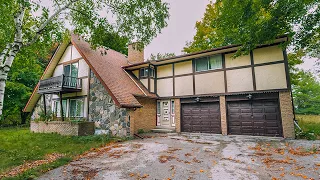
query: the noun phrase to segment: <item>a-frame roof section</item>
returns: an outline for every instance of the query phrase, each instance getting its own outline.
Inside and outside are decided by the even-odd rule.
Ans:
[[[40,79],[41,80],[46,79],[52,77],[54,71],[61,58],[69,44],[70,44],[70,41],[65,41],[67,42],[64,42],[59,45],[51,59],[44,72]],[[23,110],[23,112],[31,112],[37,103],[41,95],[37,93],[37,91],[39,87],[39,82],[34,89],[34,90],[25,107]]]
[[[125,55],[111,49],[107,50],[103,48],[99,48],[95,50],[91,49],[90,44],[81,39],[77,35],[72,35],[71,41],[74,46],[85,60],[91,69],[104,86],[109,93],[113,98],[119,107],[125,107],[129,108],[134,107],[142,107],[135,97],[136,96],[143,96],[147,97],[156,98],[156,95],[144,90],[140,85],[134,82],[122,67],[128,65],[127,59]]]
[[[95,50],[91,49],[90,44],[81,39],[75,35],[71,35],[71,42],[78,51],[82,57],[86,62],[108,92],[111,96],[115,102],[115,104],[119,107],[129,108],[142,107],[142,106],[134,96],[156,98],[157,96],[149,92],[140,84],[134,81],[133,78],[121,67],[128,65],[128,62],[126,56],[116,51],[112,50],[108,50],[101,48]],[[43,75],[42,79],[50,78],[63,53],[68,45],[68,42],[66,45],[62,44],[60,45],[58,50],[51,60]],[[24,107],[24,112],[31,112],[40,97],[40,95],[36,93],[39,85],[37,85],[25,108]]]

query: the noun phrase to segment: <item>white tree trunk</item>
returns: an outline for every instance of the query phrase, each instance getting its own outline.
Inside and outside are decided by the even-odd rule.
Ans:
[[[23,31],[22,33],[23,20],[25,12],[26,7],[23,6],[23,3],[20,4],[20,8],[16,15],[14,16],[15,28],[15,33],[14,42],[10,43],[8,43],[3,51],[1,52],[0,57],[0,118],[2,117],[3,107],[4,97],[6,82],[10,70],[13,62],[17,54],[23,46],[28,46],[32,44],[37,41],[41,33],[48,24],[57,16],[63,11],[78,0],[71,0],[69,3],[64,6],[60,8],[54,13],[40,26],[36,32],[36,34],[30,42],[23,45]],[[28,2],[28,0],[25,1]]]

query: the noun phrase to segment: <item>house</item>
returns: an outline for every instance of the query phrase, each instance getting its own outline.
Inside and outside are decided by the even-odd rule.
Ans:
[[[249,54],[234,59],[233,55],[239,46],[233,45],[154,61],[144,61],[144,51],[135,48],[135,44],[130,44],[128,48],[128,57],[116,51],[103,49],[92,50],[89,44],[72,34],[71,43],[62,43],[56,51],[27,104],[24,110],[26,112],[32,112],[32,119],[38,118],[41,109],[51,110],[59,119],[62,107],[64,117],[82,118],[88,121],[94,121],[97,129],[101,132],[121,136],[132,135],[140,130],[149,131],[153,129],[164,129],[179,132],[197,132],[229,135],[277,136],[289,138],[294,138],[293,110],[287,57],[286,52],[279,47],[279,43],[287,41],[287,37],[280,37],[273,44],[261,45]]]

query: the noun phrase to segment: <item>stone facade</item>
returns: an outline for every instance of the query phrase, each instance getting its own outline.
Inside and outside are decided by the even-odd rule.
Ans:
[[[91,70],[90,77],[90,81],[89,104],[89,121],[94,122],[97,129],[101,129],[96,132],[104,134],[110,134],[114,136],[126,136],[130,135],[130,129],[129,114],[126,108],[118,108],[112,98],[108,93],[105,88],[97,78]]]
[[[286,138],[295,138],[294,126],[294,122],[293,121],[294,117],[292,104],[291,93],[288,91],[284,91],[286,92],[279,92],[280,109],[281,113],[282,122],[283,130],[283,136]]]
[[[38,119],[40,118],[40,114],[43,113],[44,113],[44,107],[43,96],[45,96],[46,102],[46,110],[47,114],[53,113],[52,112],[52,95],[50,94],[46,94],[48,95],[41,95],[41,96],[36,105],[32,113],[31,118],[33,120]]]
[[[181,131],[181,108],[180,99],[174,99],[175,105],[175,128],[176,132],[180,133]]]
[[[131,126],[130,127],[130,131],[131,135],[132,135],[138,132],[139,129],[143,129],[145,133],[146,132],[150,131],[156,127],[156,103],[156,99],[145,98],[137,97],[137,99],[143,107],[142,108],[132,109],[129,111],[130,117],[130,122]]]
[[[94,124],[91,122],[81,122],[77,123],[71,122],[55,121],[47,122],[38,122],[32,121],[30,124],[30,130],[31,132],[40,133],[57,133],[62,135],[81,136],[89,135],[93,135],[95,131],[94,128]]]
[[[220,96],[220,108],[221,124],[221,130],[223,135],[227,135],[227,115],[226,104],[226,100],[225,96]]]

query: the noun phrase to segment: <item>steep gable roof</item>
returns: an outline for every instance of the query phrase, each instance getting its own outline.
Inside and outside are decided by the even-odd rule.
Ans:
[[[103,48],[99,48],[95,50],[91,49],[90,44],[75,35],[71,35],[71,42],[78,51],[105,88],[111,96],[118,107],[130,108],[139,107],[143,107],[134,96],[141,96],[153,98],[157,97],[156,95],[151,93],[139,82],[134,80],[121,66],[127,66],[128,64],[126,56],[116,51],[112,50],[107,50]],[[55,53],[48,65],[41,79],[46,79],[51,77],[60,59],[63,54],[69,43],[62,43],[58,48]],[[33,92],[30,98],[23,111],[26,112],[31,112],[36,104],[40,97],[37,91],[39,87],[39,82]]]
[[[89,66],[103,84],[108,91],[109,91],[110,95],[114,97],[116,104],[121,107],[141,107],[141,105],[134,96],[156,97],[156,95],[148,92],[148,91],[135,81],[131,77],[122,67],[128,65],[127,58],[122,54],[116,51],[112,50],[106,50],[102,48],[95,50],[91,50],[90,44],[78,38],[77,36],[73,35],[71,39],[72,44],[74,45],[84,59],[85,59]],[[106,54],[103,53],[106,51]]]

